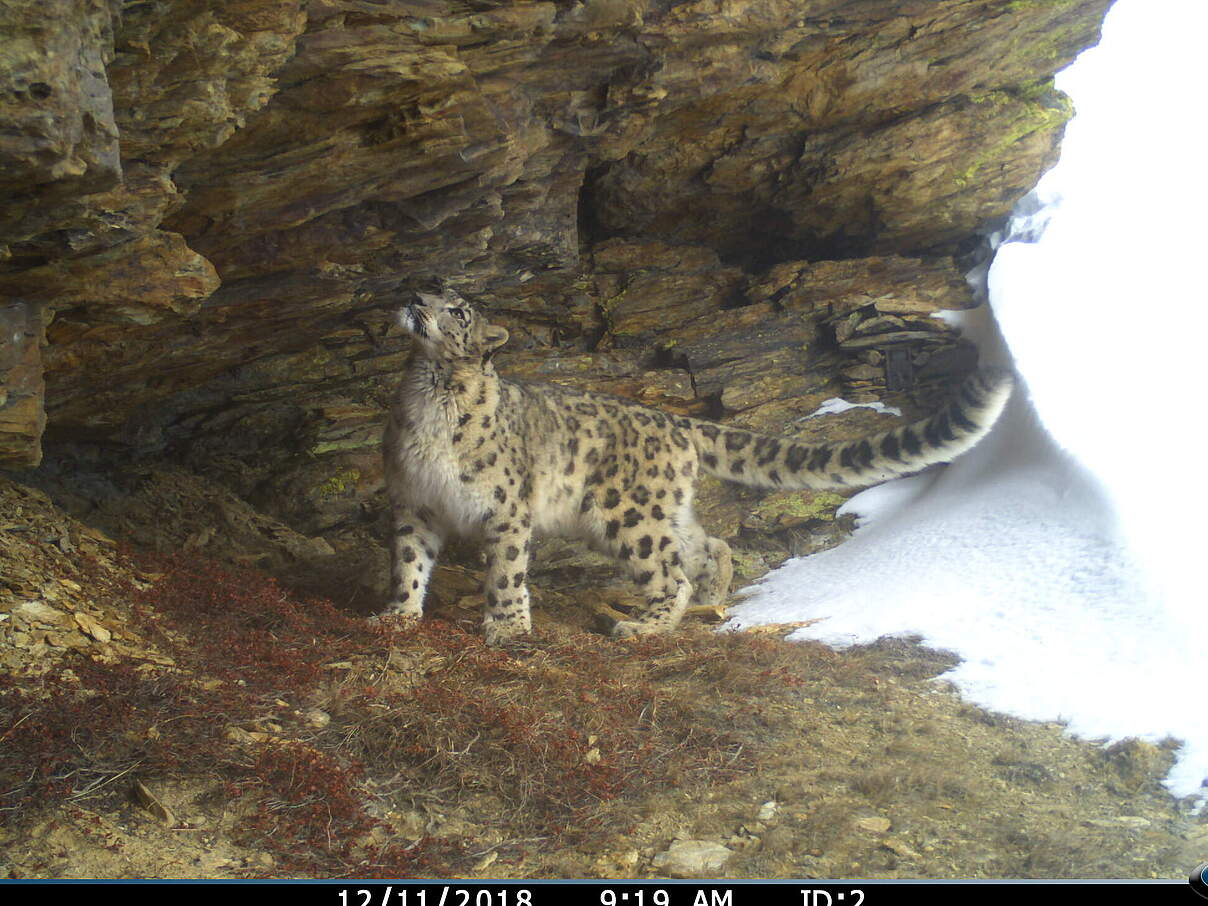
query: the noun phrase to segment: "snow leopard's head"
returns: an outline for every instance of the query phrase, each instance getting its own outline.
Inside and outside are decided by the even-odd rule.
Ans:
[[[505,328],[490,324],[476,308],[451,289],[445,289],[438,295],[419,292],[415,301],[403,307],[399,313],[399,323],[416,341],[419,349],[431,358],[447,361],[473,359],[488,361],[493,352],[506,342],[509,335]]]

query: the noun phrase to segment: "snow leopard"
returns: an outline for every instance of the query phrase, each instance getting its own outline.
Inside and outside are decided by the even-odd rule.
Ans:
[[[694,483],[701,472],[750,486],[769,489],[843,489],[865,487],[949,460],[975,445],[992,427],[1012,392],[1013,376],[1008,370],[984,369],[967,378],[947,405],[927,419],[852,442],[814,445],[659,411],[625,399],[565,387],[508,380],[498,375],[493,357],[510,335],[450,288],[438,294],[420,293],[397,317],[413,346],[390,409],[382,443],[390,512],[391,597],[382,614],[418,618],[441,546],[452,536],[479,540],[485,551],[483,630],[487,644],[497,645],[532,629],[527,580],[534,533],[578,538],[623,564],[642,593],[645,602],[610,630],[615,639],[673,630],[692,600],[704,605],[725,604],[732,579],[731,551],[724,540],[707,535],[693,512]]]

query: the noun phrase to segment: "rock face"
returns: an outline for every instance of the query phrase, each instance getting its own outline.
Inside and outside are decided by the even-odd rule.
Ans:
[[[1050,86],[1052,74],[1095,40],[1109,0],[817,0],[602,0],[543,2],[480,0],[16,0],[0,7],[0,192],[0,291],[10,299],[0,307],[0,466],[35,465],[44,417],[48,439],[163,454],[220,477],[237,492],[310,534],[356,521],[380,488],[377,447],[382,407],[406,349],[387,319],[407,291],[444,279],[480,301],[512,330],[503,371],[625,394],[665,407],[777,430],[837,391],[866,399],[891,389],[936,388],[972,366],[973,356],[929,313],[974,304],[960,271],[985,226],[1004,216],[1054,160],[1070,103]]]

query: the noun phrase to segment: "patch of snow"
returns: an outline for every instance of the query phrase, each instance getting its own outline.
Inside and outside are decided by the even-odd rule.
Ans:
[[[869,408],[875,411],[898,416],[902,414],[899,408],[886,405],[878,401],[866,403],[852,403],[837,397],[826,400],[813,412],[796,420],[800,422],[828,414],[836,414],[855,408]]]
[[[733,609],[732,626],[824,619],[793,634],[841,646],[893,635],[919,635],[926,644],[957,652],[964,661],[947,675],[970,702],[1027,718],[1065,721],[1070,732],[1089,738],[1180,739],[1177,763],[1165,782],[1174,795],[1204,797],[1208,790],[1208,720],[1202,706],[1208,683],[1201,519],[1208,507],[1197,396],[1203,394],[1202,345],[1208,334],[1208,295],[1198,271],[1202,212],[1208,205],[1196,135],[1202,35],[1208,32],[1208,5],[1199,0],[1119,0],[1108,14],[1102,42],[1059,76],[1058,86],[1073,96],[1079,113],[1067,130],[1060,162],[1021,208],[986,275],[998,325],[982,311],[944,315],[980,342],[984,362],[1013,363],[1022,379],[1000,423],[978,447],[948,467],[865,491],[842,508],[860,515],[857,532],[838,548],[788,563],[746,591],[748,601]]]

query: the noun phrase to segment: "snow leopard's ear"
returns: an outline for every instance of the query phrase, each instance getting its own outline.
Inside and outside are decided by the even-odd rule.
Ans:
[[[495,325],[487,325],[484,330],[482,338],[483,358],[484,363],[490,360],[495,351],[506,343],[509,337],[509,333],[505,328]]]

